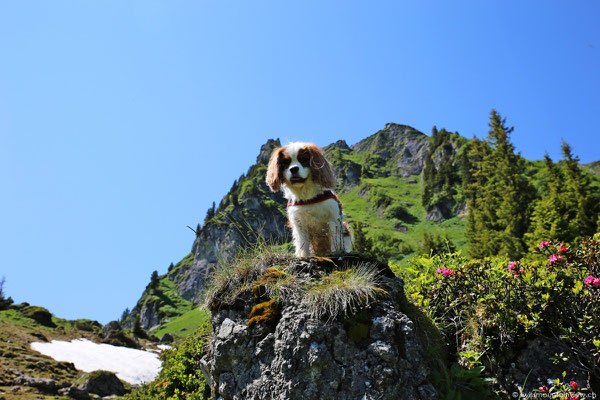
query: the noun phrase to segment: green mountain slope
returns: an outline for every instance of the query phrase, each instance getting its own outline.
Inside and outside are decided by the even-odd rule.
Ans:
[[[384,128],[350,147],[342,140],[325,147],[324,151],[335,169],[338,179],[337,192],[342,201],[346,220],[355,226],[360,226],[373,255],[402,265],[421,250],[426,235],[448,239],[456,250],[466,250],[467,244],[464,231],[467,209],[463,189],[465,156],[471,142],[457,133],[434,129],[430,137],[408,126],[388,123]],[[256,241],[258,236],[280,243],[289,243],[289,233],[285,226],[285,202],[280,194],[271,193],[263,181],[270,152],[279,145],[279,140],[269,140],[262,148],[255,164],[235,182],[217,206],[209,210],[203,225],[197,233],[192,252],[166,274],[159,277],[155,288],[148,287],[127,320],[130,326],[138,315],[143,327],[159,334],[181,332],[199,324],[193,317],[201,315],[192,311],[201,298],[203,285],[219,255],[229,257],[241,246]],[[543,161],[525,161],[527,167],[525,175],[538,193],[542,190],[548,178]],[[584,165],[595,187],[600,188],[600,178],[595,173],[600,162]]]

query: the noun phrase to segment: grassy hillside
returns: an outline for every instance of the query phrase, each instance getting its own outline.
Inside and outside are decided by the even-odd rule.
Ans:
[[[13,386],[13,380],[17,375],[16,371],[37,378],[50,378],[55,380],[60,384],[71,384],[83,375],[82,371],[77,371],[71,363],[56,361],[49,357],[33,351],[30,347],[31,342],[42,342],[54,340],[68,340],[84,338],[97,342],[101,340],[100,335],[102,327],[98,322],[84,319],[72,321],[56,318],[45,308],[21,304],[13,306],[9,309],[0,311],[0,399],[12,400],[17,399],[56,399],[61,397],[47,395],[34,388],[23,386]]]
[[[421,203],[422,189],[419,175],[405,178],[391,176],[383,178],[371,178],[362,180],[361,184],[346,192],[340,194],[344,209],[349,221],[362,223],[368,238],[372,240],[375,248],[389,257],[392,261],[399,261],[416,254],[422,242],[425,231],[431,234],[447,235],[460,250],[466,247],[466,241],[464,235],[464,218],[456,216],[438,223],[426,220],[426,211]]]
[[[152,308],[160,320],[175,318],[188,312],[193,309],[194,305],[191,301],[184,299],[177,290],[176,286],[177,276],[185,275],[187,267],[191,266],[193,262],[193,255],[191,252],[176,264],[169,268],[168,273],[158,277],[155,287],[150,283],[143,292],[135,307],[125,317],[123,322],[125,326],[132,327],[136,317],[144,310],[148,308]]]
[[[179,316],[162,325],[157,329],[150,331],[150,334],[160,337],[166,334],[170,334],[176,339],[187,337],[204,324],[210,318],[210,313],[206,309],[198,307]]]

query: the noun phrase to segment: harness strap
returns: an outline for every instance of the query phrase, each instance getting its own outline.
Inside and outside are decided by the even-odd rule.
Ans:
[[[333,199],[337,201],[341,209],[341,203],[337,196],[330,190],[326,190],[315,197],[311,199],[307,200],[302,200],[295,202],[288,202],[287,207],[295,206],[308,205],[322,202],[331,199]]]

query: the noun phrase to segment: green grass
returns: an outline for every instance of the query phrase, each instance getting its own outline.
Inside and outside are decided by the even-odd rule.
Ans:
[[[181,297],[177,291],[175,282],[171,281],[166,275],[163,279],[160,279],[157,289],[150,289],[146,301],[159,304],[159,314],[163,317],[169,317],[178,316],[188,312],[193,305],[193,303]]]
[[[170,275],[178,272],[181,268],[189,266],[193,264],[194,257],[194,253],[189,253],[189,254],[176,264],[171,271],[169,271],[167,275]]]
[[[406,249],[413,249],[404,255],[398,254],[392,261],[407,259],[416,254],[426,232],[430,234],[448,235],[458,250],[466,250],[467,243],[464,235],[465,217],[454,217],[443,221],[439,223],[425,220],[426,212],[421,203],[422,191],[420,181],[420,176],[402,177],[391,176],[384,178],[363,179],[362,184],[345,193],[340,194],[346,216],[350,222],[359,222],[363,224],[368,237],[374,240],[379,236],[383,234],[402,242]],[[392,204],[400,204],[413,218],[406,221],[384,217],[385,207],[376,208],[366,191],[376,191],[392,199]],[[406,227],[407,232],[401,232],[396,229],[397,225]]]
[[[149,333],[159,338],[168,333],[172,335],[175,339],[180,338],[187,337],[199,328],[206,321],[210,318],[210,312],[203,308],[198,307],[181,315],[162,325],[155,330],[154,330]]]
[[[75,339],[85,338],[97,342],[101,340],[99,336],[100,329],[87,329],[95,326],[96,322],[88,320],[77,320],[71,321],[52,316],[53,326],[42,325],[27,316],[26,309],[40,309],[22,304],[18,304],[9,309],[0,311],[0,399],[12,400],[20,399],[27,400],[42,399],[47,400],[56,399],[60,397],[41,393],[37,389],[23,386],[15,394],[11,391],[15,386],[12,379],[15,375],[12,371],[16,369],[25,374],[38,378],[50,378],[56,380],[59,384],[70,385],[83,373],[74,369],[71,364],[55,360],[31,349],[30,343],[44,340],[41,335],[49,341],[54,340],[69,341]]]

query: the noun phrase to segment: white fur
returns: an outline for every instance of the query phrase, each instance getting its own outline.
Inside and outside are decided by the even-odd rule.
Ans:
[[[331,247],[327,255],[336,252],[342,251],[349,252],[352,246],[352,239],[349,234],[344,235],[347,230],[343,223],[340,205],[334,198],[312,204],[288,206],[288,216],[292,230],[293,241],[296,249],[295,253],[296,257],[307,257],[314,255],[314,249],[311,249],[311,243],[318,241],[320,236],[325,235],[329,236]],[[313,173],[310,167],[304,167],[298,160],[298,151],[308,144],[296,142],[288,145],[286,151],[291,159],[291,163],[283,172],[284,179],[282,186],[284,197],[291,203],[302,201],[311,200],[328,189],[316,183],[312,178]],[[301,183],[293,183],[289,180],[292,178],[291,168],[298,167],[297,176],[307,179]]]

